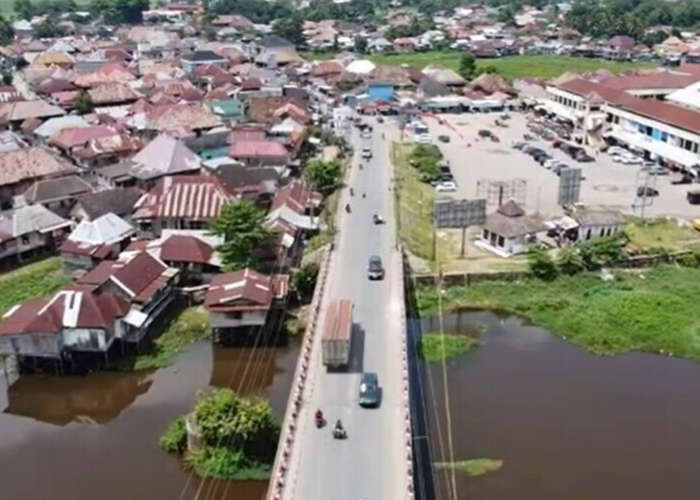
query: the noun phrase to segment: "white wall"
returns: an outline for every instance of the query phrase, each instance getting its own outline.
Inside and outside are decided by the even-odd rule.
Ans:
[[[64,328],[63,333],[63,338],[64,346],[70,349],[74,349],[84,351],[105,351],[109,346],[109,342],[105,331],[98,329]]]
[[[210,319],[210,325],[215,328],[232,328],[250,326],[261,326],[265,324],[267,316],[267,311],[252,311],[241,313],[239,318],[233,313],[229,314],[212,312],[209,313]]]

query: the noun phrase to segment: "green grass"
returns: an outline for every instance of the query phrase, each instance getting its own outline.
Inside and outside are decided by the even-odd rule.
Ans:
[[[587,273],[571,277],[561,277],[550,283],[529,278],[517,283],[485,282],[466,287],[447,288],[442,295],[443,310],[449,311],[467,307],[472,308],[509,311],[520,315],[564,338],[595,353],[602,354],[616,354],[632,351],[668,354],[700,360],[700,316],[696,315],[697,299],[700,295],[700,269],[663,266],[634,272],[618,273],[614,281],[603,281],[598,276]],[[424,315],[436,313],[438,303],[436,289],[432,288],[420,288],[417,292],[418,308]]]
[[[700,235],[689,226],[679,225],[675,219],[660,219],[648,221],[644,221],[637,219],[632,219],[625,227],[625,231],[630,240],[630,246],[633,251],[644,252],[650,249],[657,249],[662,248],[668,251],[677,251],[687,249],[696,246],[700,243]]]
[[[437,332],[424,334],[419,341],[418,346],[418,353],[422,360],[429,363],[436,363],[445,361],[459,356],[471,350],[479,344],[476,340],[463,334],[441,334]]]
[[[53,257],[24,266],[16,270],[0,275],[0,314],[4,314],[15,305],[28,300],[52,295],[58,291],[70,281],[69,277],[63,271],[59,257]]]
[[[131,370],[137,371],[163,368],[172,365],[177,355],[196,342],[209,337],[208,318],[205,312],[196,308],[187,308],[177,315],[170,323],[162,334],[154,342],[153,348],[131,360],[125,360]]]
[[[455,470],[466,473],[470,477],[476,477],[495,472],[501,469],[504,461],[485,458],[480,458],[478,459],[474,459],[455,462],[445,462],[435,463],[434,466],[439,469],[444,469]]]
[[[391,156],[395,171],[396,185],[398,192],[398,203],[396,207],[399,221],[399,236],[410,252],[414,255],[427,261],[433,261],[433,229],[432,214],[435,197],[433,187],[421,181],[419,172],[408,163],[409,156],[414,146],[410,144],[393,143],[391,150]]]
[[[5,16],[11,18],[14,16],[14,8],[15,0],[0,0],[0,13]],[[91,0],[74,0],[79,10],[85,10],[90,5]]]
[[[477,66],[481,68],[489,66],[495,67],[499,74],[510,81],[523,77],[533,77],[547,80],[561,75],[566,72],[589,72],[601,69],[605,69],[617,73],[625,69],[636,68],[653,67],[655,64],[644,62],[617,62],[568,56],[548,55],[525,55],[523,56],[512,56],[495,59],[477,59]],[[440,65],[458,71],[461,56],[460,52],[431,52],[407,54],[377,55],[367,57],[378,65],[400,65],[404,64],[422,69],[426,66],[432,64]],[[330,59],[333,55],[323,54],[318,55],[307,54],[308,59]]]

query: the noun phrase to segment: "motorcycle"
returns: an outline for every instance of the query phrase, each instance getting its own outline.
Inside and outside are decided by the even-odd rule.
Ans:
[[[325,425],[325,420],[321,411],[317,411],[315,415],[315,419],[316,427],[320,429],[321,428]]]
[[[341,426],[336,425],[334,429],[333,430],[333,438],[335,439],[342,440],[347,439],[347,431]]]
[[[353,188],[350,188],[349,191],[351,197],[354,196],[354,192]]]
[[[384,221],[380,215],[376,214],[373,215],[373,220],[375,225],[379,225],[384,223]]]
[[[349,213],[351,212],[351,209],[349,204],[346,204],[345,209],[346,212]]]

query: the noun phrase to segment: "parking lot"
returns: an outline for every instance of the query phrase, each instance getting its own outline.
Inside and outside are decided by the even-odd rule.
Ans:
[[[460,199],[488,198],[493,210],[498,202],[498,188],[493,181],[504,181],[503,197],[524,202],[524,208],[530,213],[538,212],[545,216],[561,214],[561,208],[557,206],[559,178],[555,173],[546,169],[526,154],[512,147],[513,143],[523,140],[523,135],[529,132],[526,126],[527,114],[511,113],[506,128],[495,125],[498,113],[480,114],[439,115],[442,124],[434,117],[425,118],[433,142],[438,145],[449,163],[457,184],[457,192],[439,194]],[[700,209],[686,202],[686,191],[693,189],[700,189],[700,185],[671,185],[671,176],[651,176],[645,181],[645,176],[639,174],[640,166],[617,163],[606,153],[596,154],[589,150],[596,160],[588,163],[579,163],[540,139],[530,142],[572,167],[580,167],[585,179],[582,183],[580,200],[586,207],[615,209],[629,215],[664,216],[691,218],[700,214]],[[646,198],[646,206],[642,209],[640,200],[636,198],[637,187],[645,184],[659,191],[659,196]],[[479,138],[477,133],[483,129],[490,130],[501,142]],[[436,140],[441,135],[447,135],[451,141],[444,143]]]

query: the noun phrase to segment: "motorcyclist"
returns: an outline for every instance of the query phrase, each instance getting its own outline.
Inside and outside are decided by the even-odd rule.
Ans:
[[[366,198],[366,194],[364,191],[362,194],[362,198]]]
[[[346,212],[350,213],[351,209],[350,208],[349,202],[348,204],[347,202],[345,208]]]
[[[323,420],[323,412],[319,409],[318,409],[315,414],[315,420],[319,421]]]
[[[335,425],[334,431],[337,433],[342,433],[343,431],[343,429],[342,424],[340,419],[338,419]]]
[[[349,189],[350,195],[350,196],[354,196],[354,189],[352,188]]]

